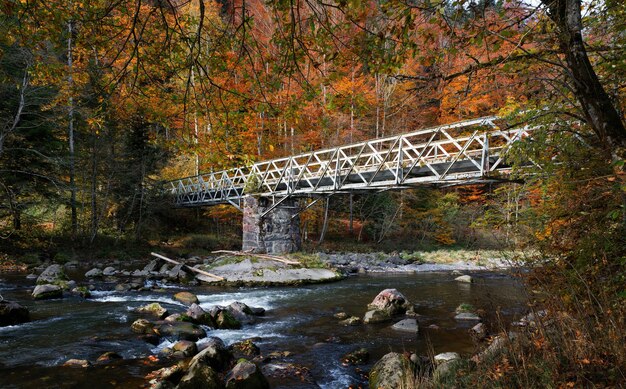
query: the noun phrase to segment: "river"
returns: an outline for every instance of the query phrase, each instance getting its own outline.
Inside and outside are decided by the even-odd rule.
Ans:
[[[383,274],[355,276],[333,283],[291,287],[219,287],[199,286],[186,289],[197,294],[203,308],[239,301],[252,306],[266,308],[266,314],[259,322],[239,330],[209,330],[207,335],[221,337],[226,344],[250,338],[259,346],[263,355],[276,351],[290,351],[284,361],[306,366],[316,383],[306,384],[294,379],[271,379],[272,386],[278,388],[299,387],[346,388],[351,385],[367,387],[361,372],[367,372],[381,356],[391,351],[411,351],[422,355],[451,351],[469,355],[476,349],[467,331],[474,324],[454,321],[454,310],[460,303],[469,303],[482,310],[486,323],[509,322],[524,313],[525,301],[523,289],[517,280],[504,274],[487,272],[471,273],[476,281],[472,284],[457,283],[450,273]],[[29,308],[33,321],[22,325],[0,328],[0,388],[83,388],[140,387],[146,384],[145,375],[151,371],[175,363],[171,361],[150,362],[147,358],[169,344],[167,340],[156,346],[140,341],[130,330],[131,323],[140,316],[132,310],[149,302],[159,302],[172,313],[184,311],[186,307],[171,298],[181,288],[162,284],[163,289],[143,292],[111,292],[113,285],[99,284],[91,299],[72,297],[57,300],[33,301],[29,294],[34,281],[26,281],[23,275],[1,275],[0,292],[5,299],[16,301]],[[417,336],[392,330],[389,323],[351,327],[340,326],[332,314],[340,311],[362,317],[369,303],[382,289],[396,288],[418,307],[420,331]],[[106,351],[115,351],[123,356],[125,360],[106,365],[90,367],[86,375],[84,369],[59,366],[71,358],[94,360]],[[342,366],[341,355],[360,347],[364,347],[370,351],[370,362],[362,367]]]

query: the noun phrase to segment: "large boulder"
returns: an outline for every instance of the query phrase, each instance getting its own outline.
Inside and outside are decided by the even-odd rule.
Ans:
[[[372,368],[369,375],[369,384],[370,388],[385,389],[394,389],[404,387],[406,386],[407,372],[410,371],[410,362],[408,358],[402,354],[393,352],[391,352],[382,357]]]
[[[197,352],[197,346],[195,342],[183,340],[177,342],[171,347],[166,347],[161,351],[161,355],[168,357],[179,358],[186,358],[194,356]]]
[[[15,302],[5,301],[0,301],[0,326],[15,325],[30,321],[29,313],[28,309],[22,306]]]
[[[181,340],[196,341],[207,336],[205,330],[195,324],[187,322],[180,321],[178,322],[162,322],[154,327],[154,332],[160,336],[175,340]]]
[[[63,291],[61,287],[57,285],[47,284],[37,285],[32,293],[33,298],[40,300],[48,299],[61,298],[63,297]]]
[[[224,387],[223,383],[216,372],[213,368],[199,361],[193,360],[186,374],[181,379],[175,389],[223,389]]]
[[[235,359],[245,358],[246,359],[251,359],[255,357],[260,355],[260,348],[256,345],[250,340],[239,341],[241,342],[236,342],[229,346],[229,350],[234,354]]]
[[[219,310],[217,314],[213,317],[217,328],[220,329],[240,329],[242,326],[240,322],[227,310]]]
[[[214,326],[213,321],[209,313],[205,311],[202,307],[195,303],[192,303],[185,313],[185,318],[184,320],[188,319],[193,322],[197,324],[207,325],[210,326]]]
[[[241,323],[248,324],[252,324],[256,323],[256,318],[253,312],[250,307],[243,303],[239,302],[234,302],[225,308],[235,319]]]
[[[184,291],[183,291],[175,294],[174,294],[173,298],[178,301],[184,304],[189,306],[193,304],[197,304],[200,302],[199,301],[196,295],[190,292]]]
[[[136,312],[145,314],[149,314],[155,316],[159,319],[165,319],[169,314],[166,308],[162,307],[159,303],[155,302],[136,308]]]
[[[194,356],[191,363],[198,361],[215,369],[221,370],[229,366],[233,359],[233,355],[226,347],[224,343],[220,338],[214,337],[210,337],[199,343],[199,348],[200,352]]]
[[[225,380],[227,389],[261,389],[270,388],[269,383],[257,365],[248,361],[240,361],[226,376]]]
[[[58,264],[54,264],[49,266],[41,273],[37,279],[36,283],[40,285],[49,284],[58,284],[59,282],[63,282],[68,280],[68,278],[64,272],[64,270],[62,266]]]
[[[368,306],[368,310],[378,310],[386,312],[390,316],[405,313],[411,305],[405,297],[397,289],[386,289],[381,291]]]

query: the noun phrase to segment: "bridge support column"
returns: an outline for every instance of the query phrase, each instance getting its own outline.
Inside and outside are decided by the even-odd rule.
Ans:
[[[244,199],[243,214],[243,228],[242,251],[251,251],[257,253],[282,254],[294,252],[301,249],[301,240],[299,226],[299,217],[292,218],[298,210],[296,199],[287,199],[269,213],[263,218],[260,217],[271,205],[270,201],[266,198],[249,196]]]

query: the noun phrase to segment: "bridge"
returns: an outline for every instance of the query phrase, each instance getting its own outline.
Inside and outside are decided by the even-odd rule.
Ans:
[[[166,187],[178,207],[192,207],[231,204],[244,212],[243,249],[258,252],[284,253],[297,250],[300,246],[298,213],[323,198],[334,194],[405,189],[417,186],[443,186],[500,181],[510,173],[511,167],[506,161],[506,154],[514,142],[530,136],[532,127],[508,128],[503,118],[489,116],[415,131],[408,133],[381,138],[259,162],[243,167],[191,176],[168,182]],[[315,198],[305,207],[298,207],[297,198]]]

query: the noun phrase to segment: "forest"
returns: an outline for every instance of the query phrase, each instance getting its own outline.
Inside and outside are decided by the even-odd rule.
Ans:
[[[521,276],[529,291],[529,307],[549,310],[558,324],[533,331],[487,364],[460,366],[442,387],[620,387],[626,379],[625,325],[626,271],[626,4],[622,0],[217,0],[0,0],[0,259],[4,265],[133,258],[162,248],[181,256],[241,247],[241,212],[229,205],[177,210],[163,188],[167,181],[271,159],[491,115],[507,118],[511,126],[533,126],[533,138],[518,142],[507,157],[513,167],[510,182],[334,196],[299,215],[305,251],[392,252],[441,249],[516,249],[527,254],[515,259],[530,269]],[[417,382],[408,387],[437,387],[432,382]]]

